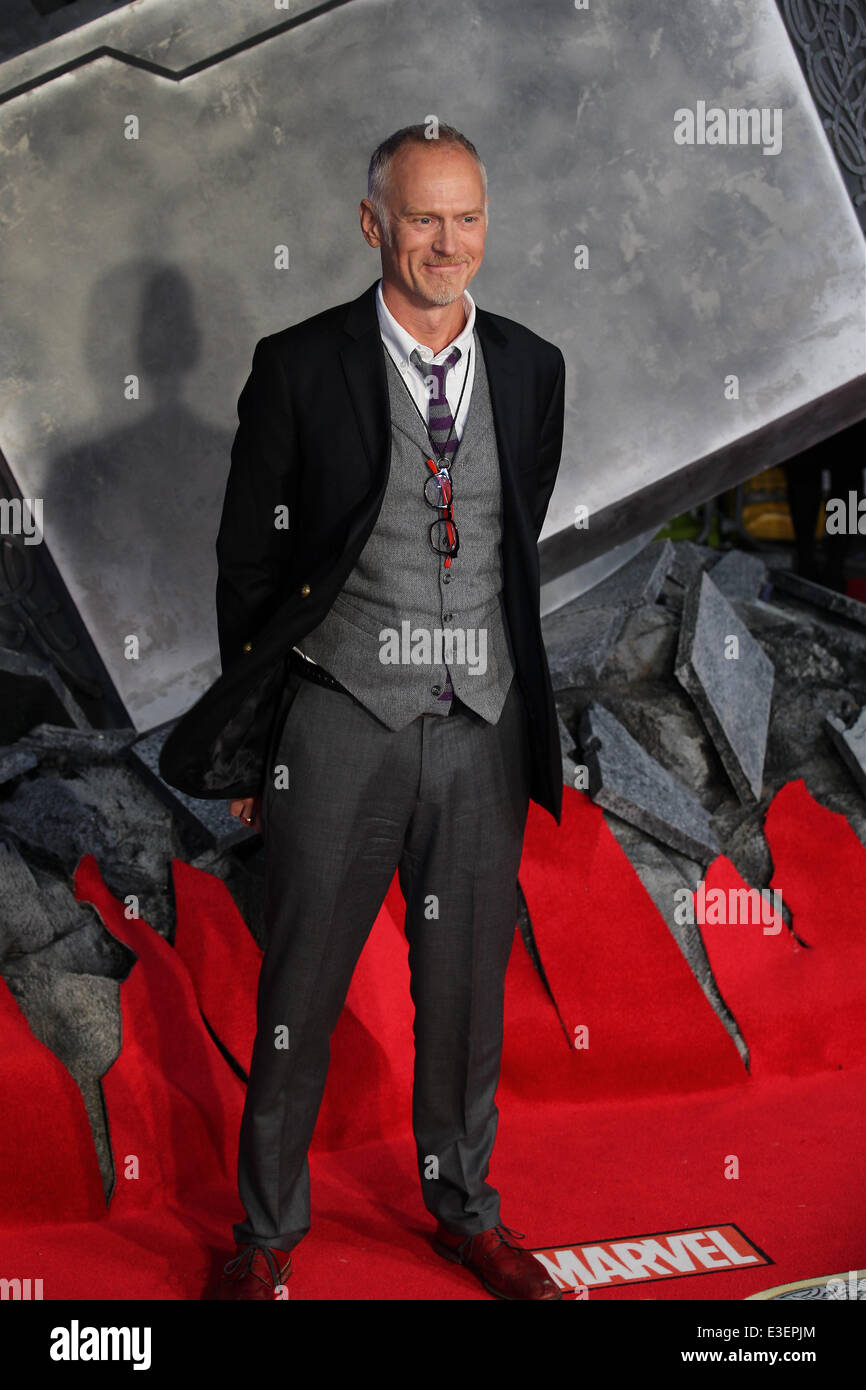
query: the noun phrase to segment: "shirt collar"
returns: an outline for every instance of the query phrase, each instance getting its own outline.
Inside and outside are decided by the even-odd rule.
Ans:
[[[387,345],[399,360],[408,364],[412,350],[418,348],[423,359],[437,364],[443,360],[454,346],[458,346],[464,359],[473,340],[476,311],[474,302],[467,289],[463,294],[464,306],[467,312],[466,324],[460,334],[449,344],[432,358],[428,346],[418,342],[394,317],[385,304],[382,291],[382,279],[377,283],[376,305],[381,334]]]

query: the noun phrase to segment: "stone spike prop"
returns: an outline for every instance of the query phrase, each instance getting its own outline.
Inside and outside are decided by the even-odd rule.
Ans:
[[[740,801],[748,806],[760,800],[774,679],[774,665],[705,571],[686,591],[674,674],[694,703]]]

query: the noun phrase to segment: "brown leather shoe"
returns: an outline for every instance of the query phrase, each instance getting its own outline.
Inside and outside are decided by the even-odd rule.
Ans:
[[[562,1298],[562,1292],[532,1253],[517,1247],[509,1237],[524,1238],[523,1234],[500,1225],[481,1233],[465,1237],[451,1233],[439,1222],[433,1242],[434,1249],[445,1258],[465,1266],[475,1273],[487,1291],[504,1300],[557,1300]]]
[[[240,1300],[257,1300],[280,1301],[275,1292],[277,1287],[286,1284],[291,1272],[291,1258],[289,1253],[270,1247],[251,1245],[237,1245],[235,1257],[224,1266],[222,1278],[217,1286],[215,1297],[217,1301]]]

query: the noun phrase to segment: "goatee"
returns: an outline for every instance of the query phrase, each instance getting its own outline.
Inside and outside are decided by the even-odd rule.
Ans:
[[[455,290],[445,282],[441,286],[436,289],[425,291],[425,296],[430,302],[435,304],[439,307],[444,307],[462,298],[463,294],[463,290]]]

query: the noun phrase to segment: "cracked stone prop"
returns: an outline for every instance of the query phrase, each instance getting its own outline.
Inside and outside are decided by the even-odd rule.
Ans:
[[[700,857],[715,856],[719,851],[718,842],[711,828],[709,815],[690,791],[639,745],[611,713],[602,706],[592,702],[584,712],[579,729],[580,741],[589,771],[590,791],[594,801],[673,848],[687,855]]]
[[[542,628],[554,690],[578,684],[586,677],[599,677],[629,615],[644,606],[655,603],[674,560],[674,547],[670,541],[648,546],[619,570],[589,591],[579,596],[543,620]]]
[[[843,761],[850,771],[861,792],[866,796],[866,707],[864,705],[852,727],[847,728],[841,719],[831,714],[826,716],[825,727],[831,741],[838,751]]]
[[[698,709],[737,794],[744,803],[760,801],[763,771],[773,689],[774,665],[706,572],[686,592],[675,673]]]

